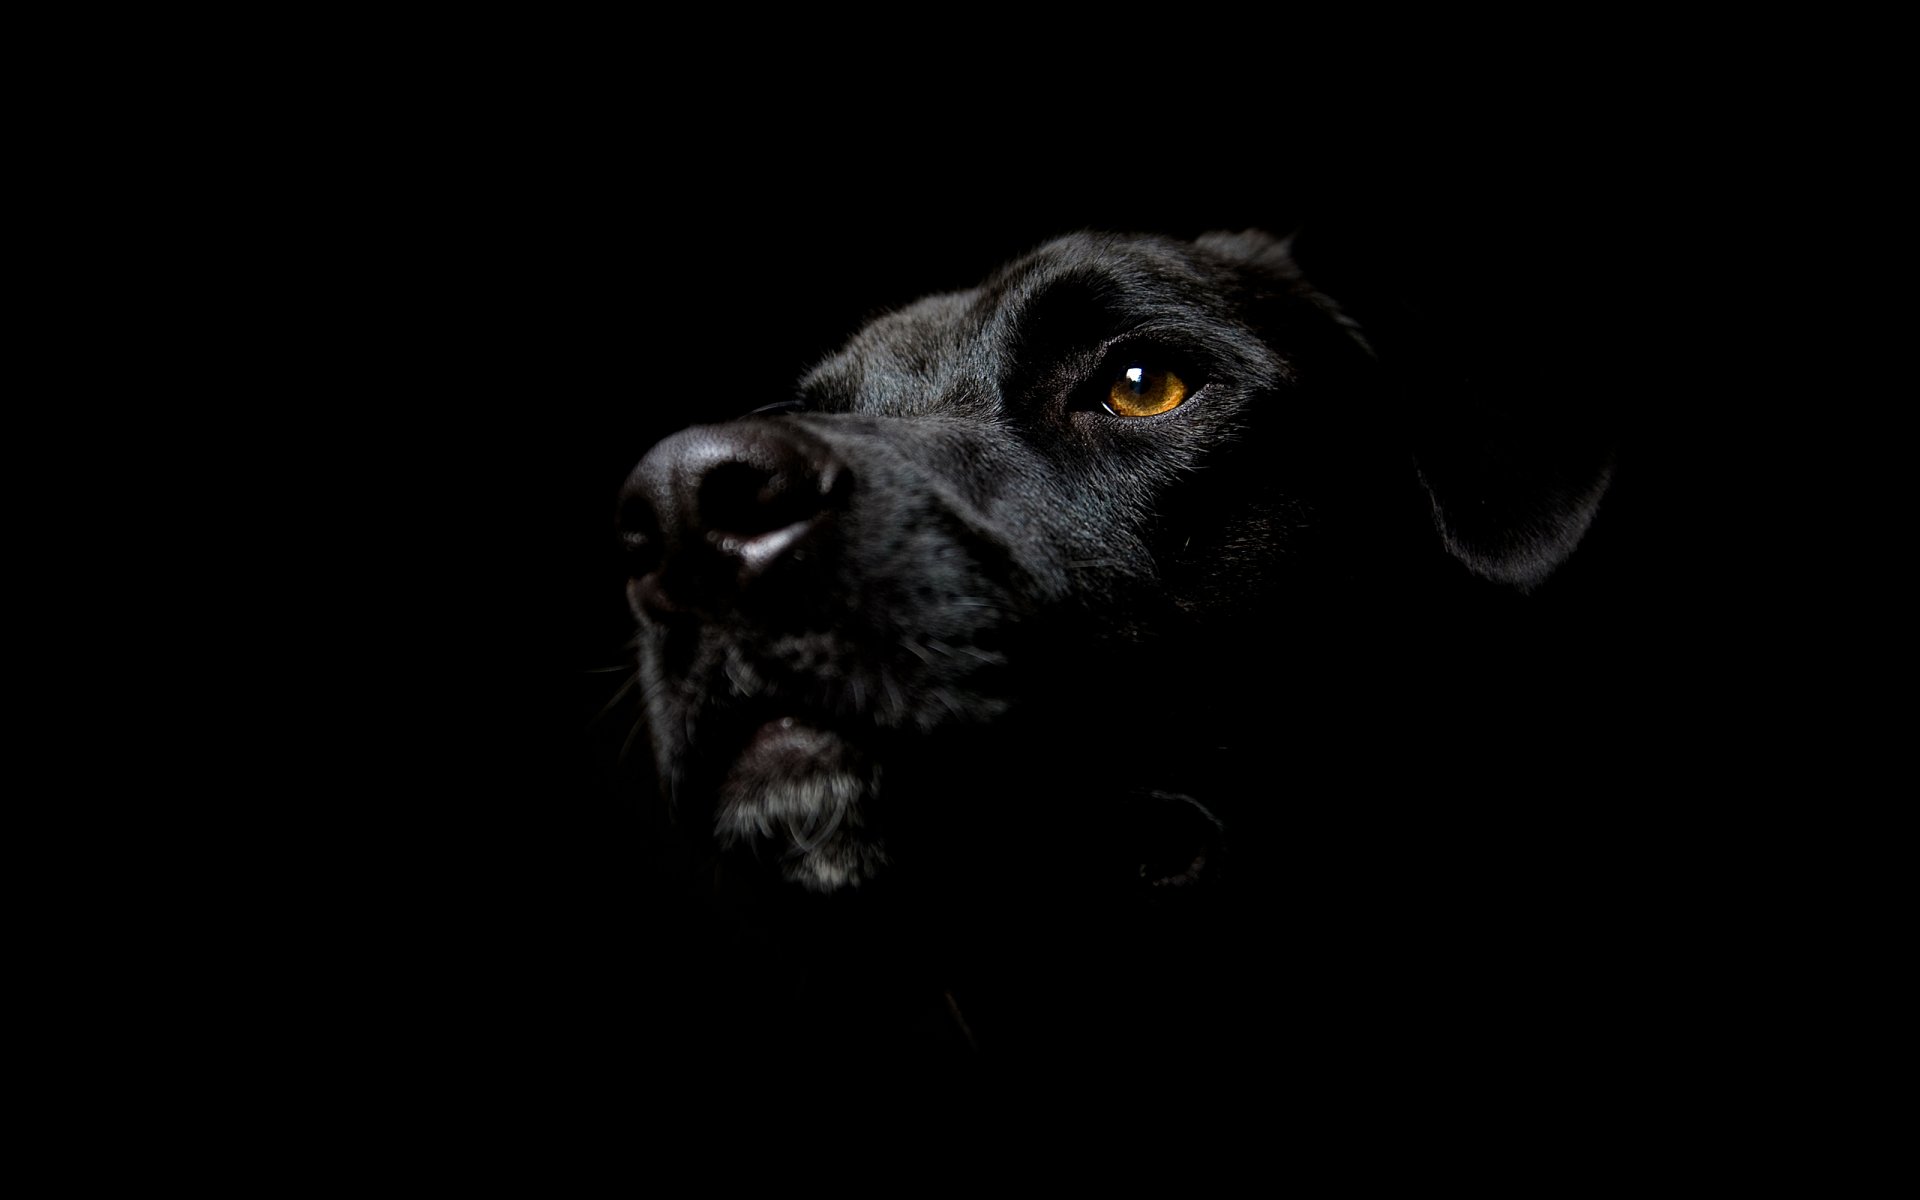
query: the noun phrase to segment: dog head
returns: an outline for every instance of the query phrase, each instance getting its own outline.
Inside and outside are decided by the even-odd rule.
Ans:
[[[986,853],[1056,857],[1059,845],[1115,823],[1113,796],[1191,796],[1194,761],[1232,737],[1311,739],[1318,712],[1406,647],[1397,636],[1439,597],[1474,588],[1522,592],[1540,585],[1577,545],[1607,484],[1603,456],[1581,452],[1543,467],[1462,432],[1379,364],[1363,330],[1301,275],[1285,243],[1254,233],[1197,239],[1076,235],[1048,244],[968,291],[931,297],[874,321],[801,380],[796,397],[728,424],[691,428],[658,444],[633,472],[622,499],[646,723],[665,790],[729,845],[751,848],[807,888],[832,892],[886,876],[890,862],[972,863]],[[1168,864],[1140,873],[1160,883],[1187,880],[1205,852],[1183,842]]]

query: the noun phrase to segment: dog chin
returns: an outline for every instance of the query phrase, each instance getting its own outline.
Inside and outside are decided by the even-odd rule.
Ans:
[[[874,878],[888,861],[881,840],[867,829],[864,815],[877,791],[878,767],[841,735],[786,717],[767,722],[752,734],[720,786],[715,830],[722,845],[771,849],[780,856],[781,875],[814,891],[833,892]]]

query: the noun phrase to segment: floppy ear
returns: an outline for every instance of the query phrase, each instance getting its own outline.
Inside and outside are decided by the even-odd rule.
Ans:
[[[1313,304],[1342,334],[1341,340],[1365,353],[1399,413],[1422,489],[1431,505],[1433,524],[1446,551],[1476,575],[1527,592],[1537,587],[1572,554],[1592,522],[1612,475],[1612,438],[1606,423],[1579,400],[1578,360],[1540,318],[1496,294],[1497,284],[1482,276],[1469,279],[1398,247],[1374,247],[1314,267],[1316,282],[1327,265],[1340,299],[1336,302],[1307,279],[1296,258],[1296,237],[1281,239],[1253,230],[1205,235],[1196,244],[1281,283],[1291,300]],[[1416,280],[1392,277],[1410,267],[1429,277]]]
[[[1414,455],[1420,480],[1431,503],[1435,526],[1447,550],[1476,575],[1529,592],[1537,587],[1573,553],[1592,522],[1613,475],[1609,440],[1603,432],[1565,414],[1528,413],[1506,405],[1489,405],[1441,423],[1430,419],[1416,434]]]

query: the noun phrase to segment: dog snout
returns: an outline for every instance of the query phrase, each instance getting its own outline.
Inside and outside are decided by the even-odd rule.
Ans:
[[[851,487],[852,476],[845,463],[824,446],[792,426],[772,421],[744,421],[729,425],[692,428],[658,443],[631,473],[621,498],[621,522],[642,604],[658,613],[689,607],[732,603],[780,564],[804,554],[804,547]]]

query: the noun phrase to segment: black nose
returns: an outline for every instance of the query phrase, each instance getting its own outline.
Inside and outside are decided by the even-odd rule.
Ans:
[[[630,475],[621,497],[621,526],[630,554],[637,601],[659,613],[691,606],[729,604],[780,564],[797,556],[852,484],[849,470],[822,443],[783,422],[747,420],[728,425],[692,428],[656,444]]]

